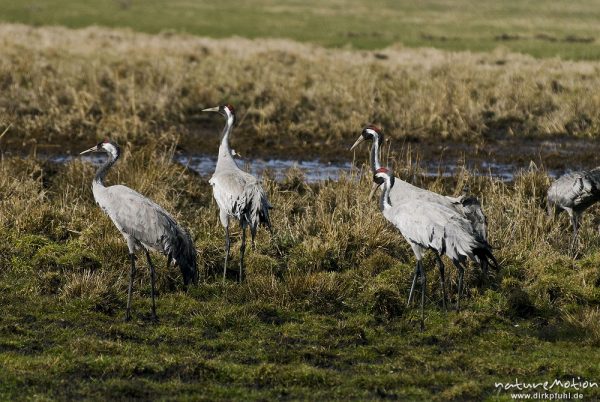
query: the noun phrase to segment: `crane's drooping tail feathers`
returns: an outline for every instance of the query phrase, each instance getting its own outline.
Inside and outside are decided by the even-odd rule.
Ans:
[[[482,268],[487,269],[487,266],[490,266],[496,270],[499,270],[499,265],[491,250],[491,248],[487,243],[480,247],[473,250],[473,253],[479,260],[481,262]]]
[[[169,250],[168,256],[175,260],[181,271],[185,285],[187,286],[191,283],[197,283],[198,279],[198,274],[196,258],[196,250],[192,238],[187,230],[183,229],[177,231],[172,245]]]
[[[261,196],[260,203],[261,201],[261,207],[258,212],[259,214],[259,224],[263,224],[270,231],[272,231],[271,226],[269,211],[269,210],[273,208],[269,202],[268,201],[264,192]]]
[[[472,196],[467,196],[462,199],[461,202],[463,208],[463,212],[471,224],[472,228],[478,235],[478,236],[487,241],[487,220],[482,210],[481,205],[479,201],[476,197]]]
[[[248,206],[244,214],[252,232],[255,233],[257,228],[260,224],[264,225],[271,232],[271,225],[269,211],[272,207],[267,198],[263,190],[259,187],[258,191],[252,191],[252,202]]]

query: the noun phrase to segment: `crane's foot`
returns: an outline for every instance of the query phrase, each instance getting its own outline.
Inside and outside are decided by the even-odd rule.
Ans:
[[[425,330],[425,325],[423,320],[421,320],[420,323],[420,332],[424,332]]]
[[[123,321],[126,322],[130,322],[131,320],[131,314],[128,310],[126,313]]]
[[[151,313],[150,321],[154,323],[158,323],[159,321],[159,319],[156,313],[154,312]]]

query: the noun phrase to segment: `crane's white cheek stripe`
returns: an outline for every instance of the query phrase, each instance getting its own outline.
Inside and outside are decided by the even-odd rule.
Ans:
[[[117,151],[115,147],[111,144],[109,143],[105,143],[104,142],[103,147],[106,151],[110,152],[113,157],[116,158],[117,156]]]

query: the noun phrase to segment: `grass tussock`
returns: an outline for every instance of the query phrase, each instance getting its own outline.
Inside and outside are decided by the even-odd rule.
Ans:
[[[94,168],[78,160],[58,167],[38,160],[7,157],[0,164],[0,225],[4,241],[0,246],[0,300],[4,308],[0,324],[0,395],[4,398],[43,395],[53,398],[190,397],[199,393],[213,399],[299,398],[449,400],[480,399],[495,393],[493,382],[518,379],[545,380],[576,376],[593,380],[600,374],[593,363],[599,340],[600,273],[597,268],[600,244],[593,211],[583,217],[578,258],[567,257],[570,232],[567,218],[549,219],[542,206],[549,181],[544,171],[522,171],[511,184],[463,171],[453,177],[427,178],[418,174],[418,166],[395,163],[398,176],[417,178],[420,185],[455,195],[466,182],[481,199],[489,220],[490,239],[502,268],[487,281],[474,265],[467,272],[464,312],[441,312],[441,294],[432,256],[425,261],[429,274],[425,333],[418,332],[418,310],[405,306],[414,262],[410,249],[396,231],[385,222],[374,201],[367,200],[370,177],[358,171],[339,180],[309,185],[293,170],[280,183],[265,177],[264,186],[273,205],[274,236],[260,230],[256,250],[248,252],[246,282],[219,282],[223,261],[223,233],[207,181],[171,161],[174,149],[164,137],[142,148],[124,147],[124,157],[109,176],[109,182],[126,184],[155,200],[192,231],[199,254],[202,282],[184,293],[177,270],[165,271],[166,259],[157,255],[159,324],[150,322],[150,280],[144,259],[140,259],[133,300],[134,322],[121,322],[126,297],[128,260],[125,242],[93,200],[90,187]],[[456,301],[456,273],[448,262],[451,302]],[[239,241],[232,247],[234,264],[239,256]],[[599,397],[597,390],[590,390],[585,397]]]
[[[202,108],[229,101],[239,109],[239,128],[235,137],[236,146],[253,149],[254,154],[337,154],[355,139],[357,128],[369,122],[381,124],[392,139],[429,140],[451,139],[474,140],[497,136],[545,138],[565,134],[583,137],[596,136],[600,129],[599,63],[590,61],[573,62],[556,59],[540,60],[499,50],[486,54],[391,47],[377,53],[362,51],[330,50],[284,40],[208,39],[179,35],[152,36],[126,31],[91,28],[75,31],[62,28],[33,28],[20,25],[2,24],[0,30],[2,36],[0,70],[0,129],[10,127],[3,141],[13,147],[27,146],[42,152],[54,152],[62,146],[76,150],[107,135],[124,144],[128,142],[143,143],[166,133],[179,133],[183,145],[206,152],[216,149],[216,143],[205,138],[215,138],[223,122],[200,112]]]

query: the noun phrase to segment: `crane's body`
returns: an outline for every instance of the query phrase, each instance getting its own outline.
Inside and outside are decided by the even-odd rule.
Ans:
[[[487,221],[477,198],[464,193],[457,197],[445,196],[416,186],[396,178],[396,183],[389,196],[393,205],[395,201],[401,201],[406,198],[415,199],[437,203],[453,209],[465,216],[479,236],[487,240]],[[372,140],[370,159],[371,168],[373,175],[381,166],[379,156],[380,152],[380,148],[383,142],[383,134],[379,128],[371,125],[364,128],[361,134],[351,149],[353,149],[365,140]]]
[[[572,247],[574,247],[578,232],[579,226],[579,219],[582,213],[588,208],[600,200],[600,167],[587,171],[580,171],[568,173],[562,176],[552,183],[548,190],[547,197],[547,201],[548,213],[550,214],[554,211],[558,214],[562,209],[569,214],[573,228],[573,234]]]
[[[131,260],[131,269],[126,318],[130,320],[130,307],[133,277],[135,269],[135,252],[141,249],[145,252],[151,272],[153,305],[152,314],[156,318],[155,299],[155,271],[148,250],[154,250],[164,254],[168,257],[168,266],[172,260],[178,265],[182,273],[184,285],[197,281],[196,251],[192,240],[188,232],[179,226],[175,220],[162,207],[135,191],[123,185],[104,186],[104,179],[109,170],[118,159],[120,155],[119,147],[114,143],[106,141],[82,153],[95,152],[105,152],[109,156],[107,162],[98,169],[92,185],[92,189],[95,200],[108,216],[126,240]]]
[[[243,273],[243,265],[246,242],[246,228],[249,226],[253,245],[258,226],[262,224],[271,230],[269,211],[272,208],[260,183],[257,178],[239,168],[233,157],[234,153],[229,144],[229,139],[235,120],[235,111],[231,104],[203,110],[217,112],[226,117],[226,123],[222,133],[217,162],[214,174],[209,181],[213,189],[213,194],[220,211],[220,220],[226,232],[226,251],[223,278],[225,280],[230,247],[230,240],[229,229],[230,219],[234,218],[238,220],[242,229],[242,237],[239,278],[241,282]]]
[[[377,186],[384,185],[380,200],[380,208],[385,218],[397,228],[410,245],[417,260],[411,291],[412,296],[417,275],[421,276],[421,322],[424,326],[424,298],[426,286],[426,274],[421,262],[424,252],[429,249],[440,255],[445,255],[450,258],[459,271],[458,308],[460,307],[460,300],[464,271],[464,266],[467,260],[492,262],[495,267],[496,261],[486,240],[482,238],[474,231],[470,222],[454,208],[432,201],[412,198],[404,198],[393,203],[391,199],[391,191],[398,180],[385,168],[378,168],[374,176],[374,181]]]
[[[473,232],[480,238],[487,242],[487,220],[476,197],[470,196],[464,192],[460,197],[449,197],[418,187],[395,177],[395,184],[390,190],[389,198],[392,205],[404,203],[408,200],[435,204],[453,211],[468,221]],[[383,134],[378,127],[371,125],[364,128],[361,134],[351,148],[353,149],[365,140],[372,140],[370,158],[371,170],[374,175],[381,166],[379,157],[380,147],[383,142]],[[446,307],[445,268],[439,252],[432,248],[436,255],[436,259],[440,274],[440,278],[443,295],[443,306]],[[488,261],[475,256],[474,260],[479,263],[483,271],[487,274]],[[418,274],[415,270],[408,302],[410,304]]]

